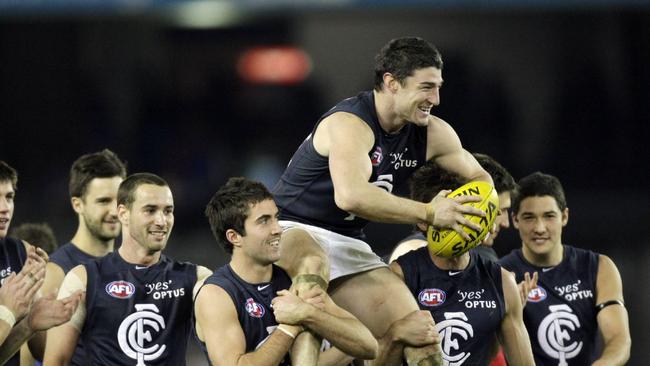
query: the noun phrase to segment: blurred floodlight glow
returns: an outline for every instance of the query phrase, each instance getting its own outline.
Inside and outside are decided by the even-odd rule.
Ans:
[[[249,49],[242,53],[238,61],[237,68],[239,74],[246,82],[261,84],[295,84],[304,81],[310,73],[312,68],[312,63],[310,58],[302,49],[291,46],[260,46]]]
[[[239,22],[242,17],[241,12],[229,1],[189,1],[175,5],[172,10],[172,16],[175,22],[178,26],[192,28],[213,28],[233,25]]]

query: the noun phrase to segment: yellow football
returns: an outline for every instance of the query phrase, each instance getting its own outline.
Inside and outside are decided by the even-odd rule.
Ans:
[[[427,232],[427,242],[430,252],[435,255],[449,258],[458,256],[464,253],[480,244],[489,232],[499,211],[499,202],[498,195],[493,186],[486,182],[480,181],[475,181],[466,184],[451,192],[447,197],[451,198],[464,195],[479,196],[482,198],[480,202],[471,202],[465,203],[481,210],[486,213],[486,217],[475,216],[466,214],[465,217],[474,223],[478,223],[481,227],[480,233],[463,225],[463,229],[470,237],[469,241],[464,240],[456,231],[449,229],[438,230],[430,225]]]

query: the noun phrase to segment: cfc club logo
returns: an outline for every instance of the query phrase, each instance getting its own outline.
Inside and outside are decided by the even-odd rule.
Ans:
[[[165,329],[165,320],[159,313],[157,306],[153,304],[135,304],[136,312],[125,318],[120,325],[117,336],[119,346],[126,356],[137,361],[136,366],[146,366],[145,361],[150,361],[155,360],[161,356],[166,349],[166,345],[162,345],[151,342],[155,337],[151,332],[159,333]]]
[[[468,317],[462,312],[444,312],[445,319],[434,326],[441,336],[442,342],[443,359],[446,361],[445,364],[451,366],[457,366],[461,365],[471,356],[471,352],[459,351],[462,347],[462,342],[474,337],[472,325],[468,323]]]
[[[253,298],[248,298],[246,301],[245,305],[245,309],[248,314],[252,317],[257,318],[261,318],[265,313],[265,309],[263,305],[256,302],[255,302]]]
[[[545,289],[540,286],[539,286],[529,291],[528,296],[528,301],[535,303],[540,302],[546,299],[547,295],[547,293]]]
[[[382,150],[380,146],[377,146],[375,150],[373,152],[371,156],[371,160],[372,166],[376,166],[380,165],[383,160],[383,155]]]
[[[444,303],[446,298],[446,293],[442,290],[435,288],[431,289],[425,289],[420,292],[418,296],[418,299],[421,304],[425,306],[432,307],[438,306]]]
[[[578,317],[573,313],[571,308],[565,304],[560,305],[553,305],[549,306],[550,313],[543,319],[539,326],[537,334],[538,340],[541,347],[547,355],[559,361],[558,366],[564,366],[568,365],[567,360],[572,359],[580,353],[583,345],[582,341],[577,342],[576,340],[571,341],[571,334],[581,327]]]
[[[133,296],[135,291],[135,287],[132,283],[125,281],[113,281],[106,285],[105,290],[109,295],[115,298],[122,299],[127,299]]]

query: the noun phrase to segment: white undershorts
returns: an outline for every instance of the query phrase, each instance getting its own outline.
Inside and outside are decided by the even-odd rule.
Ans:
[[[368,244],[364,241],[346,236],[318,227],[293,221],[284,220],[280,220],[279,224],[283,227],[283,231],[287,231],[295,228],[299,228],[307,232],[320,246],[329,258],[330,266],[330,281],[348,275],[363,272],[374,269],[387,266],[372,250]]]

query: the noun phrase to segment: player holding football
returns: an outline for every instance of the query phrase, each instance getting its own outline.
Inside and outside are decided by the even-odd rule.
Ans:
[[[427,365],[438,363],[440,350],[432,346],[433,339],[396,339],[391,337],[390,329],[398,321],[419,310],[405,285],[396,278],[365,241],[363,230],[368,221],[392,223],[425,223],[442,228],[450,228],[464,235],[463,224],[478,230],[463,214],[483,215],[483,211],[461,204],[475,201],[476,197],[445,198],[445,191],[426,204],[393,195],[426,160],[433,159],[441,166],[470,180],[492,181],[490,177],[462,146],[456,133],[448,123],[430,114],[432,108],[440,103],[439,92],[443,82],[441,55],[433,45],[420,38],[405,37],[393,40],[384,46],[376,58],[374,89],[342,101],[323,115],[307,138],[297,150],[273,191],[281,215],[283,256],[278,264],[292,276],[294,287],[298,294],[315,286],[327,288],[335,302],[361,320],[380,341],[379,355],[374,363],[384,365],[401,365],[403,352],[408,364]],[[305,332],[297,338],[292,356],[299,365],[313,365],[318,355],[318,343]]]
[[[482,258],[473,250],[451,258],[433,255],[426,245],[401,256],[389,265],[391,270],[403,279],[418,302],[421,309],[430,311],[442,340],[443,358],[449,363],[457,362],[471,364],[488,364],[492,356],[491,343],[485,340],[494,338],[495,332],[503,348],[508,362],[513,365],[534,365],[530,343],[522,318],[522,305],[519,298],[519,291],[512,275],[493,262]],[[421,202],[428,202],[437,191],[462,185],[465,181],[456,174],[446,171],[431,161],[414,173],[411,182],[411,198]],[[417,224],[418,228],[423,232],[427,230],[427,224]]]

